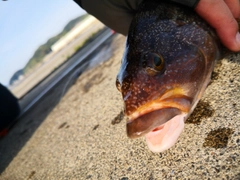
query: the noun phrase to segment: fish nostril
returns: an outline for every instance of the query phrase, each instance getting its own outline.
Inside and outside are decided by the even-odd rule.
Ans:
[[[119,80],[117,78],[116,82],[116,86],[119,92],[120,91],[121,93],[121,86]]]

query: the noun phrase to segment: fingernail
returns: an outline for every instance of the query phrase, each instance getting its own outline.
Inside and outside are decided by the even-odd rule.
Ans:
[[[238,44],[239,47],[240,45],[240,33],[238,32],[236,36],[236,40]]]

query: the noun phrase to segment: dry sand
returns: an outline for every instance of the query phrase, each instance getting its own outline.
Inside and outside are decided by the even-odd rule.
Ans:
[[[219,61],[216,67],[212,82],[207,89],[197,109],[185,125],[185,129],[177,143],[174,147],[162,153],[151,153],[146,146],[144,138],[133,140],[127,138],[125,130],[125,119],[122,115],[123,107],[120,94],[115,87],[115,78],[119,68],[125,41],[124,37],[119,35],[114,40],[112,44],[115,50],[112,57],[107,61],[81,75],[75,83],[60,101],[58,101],[64,82],[56,88],[24,117],[19,121],[8,135],[0,141],[1,171],[0,179],[20,180],[32,179],[57,180],[66,179],[119,179],[123,180],[142,179],[192,179],[228,179],[235,180],[240,179],[240,102],[240,54],[230,54],[226,59]]]

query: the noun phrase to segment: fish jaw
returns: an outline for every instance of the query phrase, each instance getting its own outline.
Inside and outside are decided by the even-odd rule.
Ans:
[[[182,132],[184,128],[184,122],[187,115],[186,114],[182,114],[174,117],[170,120],[168,121],[164,124],[156,128],[156,130],[154,130],[146,134],[145,137],[148,148],[153,152],[157,153],[162,152],[172,147],[177,142],[178,138]]]
[[[136,111],[131,113],[132,114],[127,114],[128,118],[126,128],[127,126],[127,133],[128,137],[132,138],[136,138],[144,135],[149,132],[153,130],[157,127],[164,124],[168,121],[175,117],[175,116],[183,114],[187,114],[191,111],[192,103],[192,99],[187,96],[183,94],[176,94],[174,93],[179,91],[172,90],[163,94],[162,96],[139,107]]]
[[[185,96],[178,95],[178,98],[174,97],[169,97],[166,95],[161,97],[167,97],[167,98],[161,101],[157,105],[154,101],[150,106],[149,104],[145,105],[145,108],[141,107],[141,111],[136,113],[136,112],[132,114],[128,117],[134,117],[133,119],[129,119],[127,123],[127,133],[128,137],[133,138],[137,138],[143,136],[145,136],[147,144],[149,148],[152,152],[161,152],[167,150],[175,144],[177,140],[184,128],[184,122],[191,112],[192,106],[193,105],[191,100]],[[138,114],[138,116],[135,115]]]
[[[133,138],[137,138],[146,134],[152,131],[158,127],[164,124],[171,119],[177,115],[181,114],[181,112],[176,108],[165,108],[163,109],[155,110],[151,112],[144,114],[137,118],[133,120],[128,121],[127,124],[127,133],[128,137]]]

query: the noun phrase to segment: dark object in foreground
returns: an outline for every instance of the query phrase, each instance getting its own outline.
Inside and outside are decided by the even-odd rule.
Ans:
[[[8,131],[8,130],[12,124],[13,124],[20,113],[20,108],[18,103],[18,99],[5,87],[1,84],[0,85],[0,137],[5,136]]]

